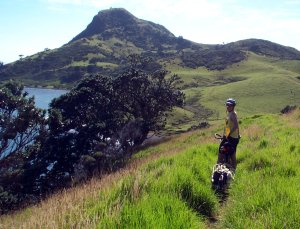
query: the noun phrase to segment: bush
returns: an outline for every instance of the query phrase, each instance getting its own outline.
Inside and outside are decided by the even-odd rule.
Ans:
[[[19,201],[18,198],[18,196],[13,194],[8,191],[4,190],[4,189],[1,185],[0,187],[0,214],[2,214],[6,213],[10,210],[12,210]]]
[[[296,105],[288,105],[284,107],[281,111],[282,114],[286,114],[291,112],[296,109]]]

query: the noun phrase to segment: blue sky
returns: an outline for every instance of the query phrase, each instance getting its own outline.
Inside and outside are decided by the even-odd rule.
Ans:
[[[293,47],[300,50],[300,0],[196,0],[103,0],[0,0],[0,15],[1,19],[0,28],[0,61],[8,63],[19,59],[19,55],[29,56],[48,48],[52,49],[60,47],[85,29],[99,11],[113,7],[120,7],[124,8],[139,18],[163,25],[176,36],[182,36],[187,39],[200,43],[209,44],[221,44],[249,38],[258,38]]]

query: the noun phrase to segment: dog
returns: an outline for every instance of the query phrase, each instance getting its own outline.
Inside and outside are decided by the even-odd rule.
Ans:
[[[232,169],[230,169],[230,167],[225,164],[217,163],[213,168],[213,170],[211,178],[212,188],[216,191],[223,191],[228,188],[230,181],[234,179],[234,173]]]

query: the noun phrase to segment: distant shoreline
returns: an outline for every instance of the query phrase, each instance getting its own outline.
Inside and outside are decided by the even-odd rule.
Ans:
[[[39,89],[54,90],[59,90],[66,91],[70,91],[70,89],[64,88],[49,87],[38,87],[28,86],[24,85],[24,88],[35,89]]]
[[[60,90],[69,91],[72,89],[68,88],[60,87],[47,86],[43,87],[44,86],[39,86],[35,87],[31,85],[30,86],[26,85],[24,85],[24,88],[37,89],[43,89],[56,90]]]

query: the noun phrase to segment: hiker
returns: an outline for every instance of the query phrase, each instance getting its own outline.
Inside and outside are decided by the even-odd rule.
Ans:
[[[225,126],[223,135],[223,139],[220,145],[218,159],[218,163],[222,163],[223,162],[225,158],[225,154],[224,153],[220,153],[220,149],[225,143],[225,145],[229,143],[232,148],[231,149],[229,153],[229,158],[230,164],[235,171],[237,165],[236,162],[236,149],[239,142],[240,135],[239,134],[239,129],[237,115],[234,109],[236,104],[236,101],[232,98],[228,98],[225,104],[227,111],[227,115],[225,121]]]

